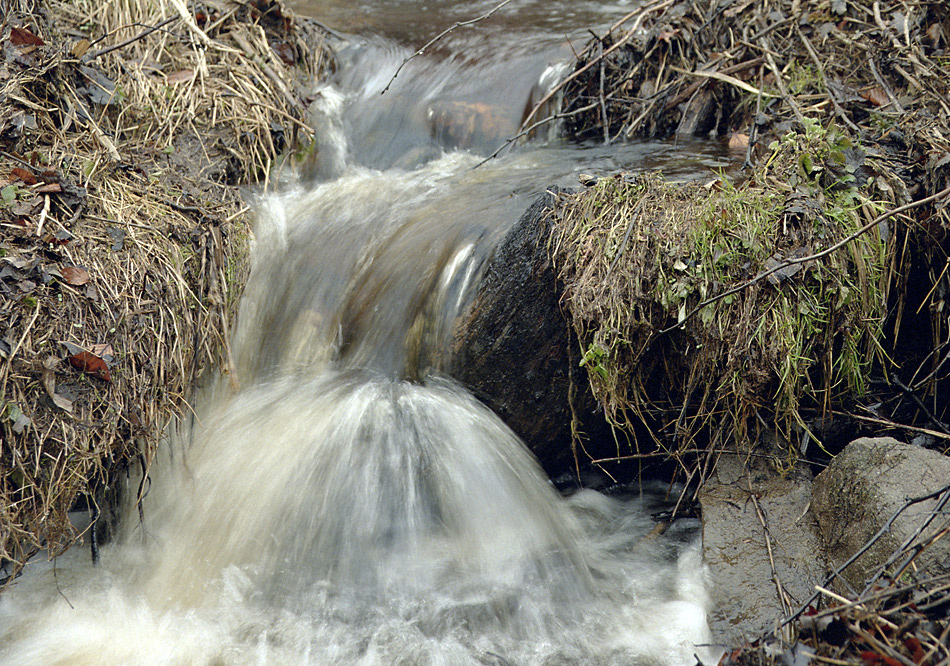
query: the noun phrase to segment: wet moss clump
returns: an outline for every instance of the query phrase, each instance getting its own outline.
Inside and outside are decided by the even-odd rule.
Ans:
[[[556,208],[551,255],[564,286],[563,301],[578,338],[591,389],[615,428],[632,436],[644,423],[660,448],[677,457],[697,450],[698,442],[711,451],[736,441],[748,450],[765,433],[786,444],[787,465],[816,436],[810,424],[866,392],[874,369],[888,365],[883,343],[890,291],[901,279],[895,255],[907,228],[902,219],[882,214],[903,192],[882,163],[868,156],[843,133],[809,120],[803,132],[791,132],[769,146],[770,152],[743,183],[718,178],[706,184],[675,184],[658,175],[617,174],[575,195],[562,195]]]

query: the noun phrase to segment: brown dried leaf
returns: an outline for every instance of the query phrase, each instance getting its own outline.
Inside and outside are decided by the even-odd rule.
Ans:
[[[61,271],[64,280],[69,284],[73,286],[80,286],[87,283],[90,278],[87,270],[77,266],[66,266]]]
[[[34,192],[41,193],[61,193],[63,189],[61,184],[57,182],[53,182],[51,183],[47,183],[36,188]]]
[[[69,362],[73,367],[105,381],[111,381],[111,374],[108,366],[103,359],[88,351],[81,351],[68,357]]]
[[[90,40],[84,38],[74,43],[70,51],[73,56],[78,59],[83,57],[89,49],[90,45]]]
[[[19,179],[29,186],[36,184],[37,180],[31,172],[21,167],[16,167],[11,170],[10,175]]]
[[[292,46],[286,42],[282,42],[271,46],[285,64],[292,66],[296,64],[296,55]]]
[[[731,151],[742,152],[748,148],[750,137],[746,134],[738,132],[733,132],[730,136],[728,146]]]
[[[862,97],[874,105],[879,107],[887,105],[890,101],[886,93],[883,88],[879,86],[876,86],[860,92]]]
[[[35,46],[42,46],[46,43],[40,38],[27,29],[14,27],[11,31],[10,40],[13,45],[20,46],[26,45]]]
[[[172,73],[167,76],[167,82],[172,84],[189,81],[194,78],[195,72],[191,69],[185,69]]]

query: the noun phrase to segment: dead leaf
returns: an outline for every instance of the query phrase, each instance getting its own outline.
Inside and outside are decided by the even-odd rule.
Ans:
[[[778,285],[782,282],[792,277],[802,269],[802,264],[795,264],[787,265],[782,257],[777,254],[767,260],[765,266],[768,271],[773,271],[767,275],[767,280],[774,285]]]
[[[73,286],[80,286],[87,283],[90,278],[87,270],[81,267],[75,266],[66,266],[61,271],[64,280],[69,284]]]
[[[12,422],[12,429],[17,434],[22,434],[26,427],[31,425],[31,419],[25,415],[18,405],[12,403],[8,403],[6,411],[6,416],[8,420]]]
[[[38,197],[19,201],[10,208],[13,215],[22,217],[31,215],[35,212],[37,212],[42,201]]]
[[[879,107],[887,105],[890,101],[885,91],[879,85],[860,92],[861,96],[866,100]]]
[[[42,46],[46,43],[40,38],[27,29],[15,27],[11,29],[10,40],[13,45],[20,46],[26,45],[35,46]]]
[[[105,381],[111,381],[111,374],[108,366],[104,360],[96,355],[88,351],[81,351],[68,357],[70,364],[75,368]]]
[[[11,119],[12,124],[20,134],[24,129],[28,130],[32,130],[38,127],[35,116],[24,111],[16,111],[13,115]]]
[[[292,46],[286,42],[282,42],[271,46],[285,64],[292,66],[296,64],[295,52]]]
[[[119,228],[111,227],[106,229],[107,234],[113,242],[111,249],[113,251],[121,251],[124,247],[124,241],[126,237],[126,232]]]
[[[82,58],[88,50],[90,46],[90,42],[88,39],[84,38],[74,43],[70,51],[73,56],[78,59]]]
[[[73,400],[70,399],[58,393],[54,393],[50,396],[55,406],[68,413],[73,413]]]
[[[46,233],[43,238],[42,242],[47,245],[52,244],[64,245],[74,238],[72,234],[66,230],[60,230],[55,233]]]
[[[56,357],[51,355],[43,360],[42,381],[45,390],[55,406],[69,413],[73,412],[73,400],[55,392],[56,382],[55,368],[61,360]]]
[[[120,101],[116,97],[116,88],[115,83],[98,69],[84,65],[79,68],[83,75],[89,82],[88,86],[79,89],[87,95],[87,97],[92,103],[103,106],[112,105],[118,105]]]
[[[11,170],[10,176],[15,177],[24,182],[26,185],[31,186],[37,183],[36,177],[29,171],[20,167],[16,167]]]
[[[57,182],[45,183],[47,184],[42,185],[35,189],[35,193],[61,193],[63,189],[61,184]]]
[[[739,152],[743,152],[748,148],[750,137],[746,134],[738,132],[732,132],[729,141],[728,146],[731,151]]]
[[[167,82],[171,84],[179,83],[188,81],[194,78],[195,72],[191,69],[183,69],[175,72],[167,76]]]

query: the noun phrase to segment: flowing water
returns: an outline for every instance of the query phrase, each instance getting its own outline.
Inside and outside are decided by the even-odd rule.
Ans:
[[[514,3],[477,29],[452,33],[428,56],[411,61],[385,96],[378,94],[409,50],[453,23],[489,9],[493,3],[311,1],[299,8],[351,33],[335,78],[315,91],[314,122],[321,128],[316,155],[294,185],[258,201],[250,277],[234,339],[237,383],[222,379],[196,396],[196,417],[170,435],[154,465],[142,523],[133,510],[122,522],[123,532],[94,568],[78,547],[52,565],[35,564],[0,601],[0,664],[229,664],[492,665],[692,664],[696,654],[709,659],[705,588],[695,521],[680,520],[659,536],[649,515],[664,505],[660,490],[608,496],[588,489],[560,498],[517,436],[450,378],[449,335],[494,245],[545,185],[575,185],[578,172],[657,168],[687,178],[726,164],[717,146],[700,142],[639,144],[620,147],[570,146],[540,137],[478,168],[554,77],[578,26],[606,26],[630,5],[552,0]]]

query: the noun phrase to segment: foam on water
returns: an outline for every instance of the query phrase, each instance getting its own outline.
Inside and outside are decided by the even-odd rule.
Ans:
[[[545,184],[574,184],[579,170],[648,167],[667,152],[692,155],[696,149],[662,144],[614,149],[542,145],[474,170],[481,156],[437,144],[420,120],[430,97],[469,100],[476,88],[493,90],[515,119],[547,66],[527,42],[516,52],[537,72],[517,90],[503,87],[513,53],[480,51],[470,60],[414,61],[381,106],[377,88],[385,77],[378,53],[392,66],[406,48],[359,44],[338,77],[315,94],[313,115],[321,129],[307,184],[259,200],[249,280],[233,342],[236,373],[198,393],[194,418],[169,435],[152,465],[142,523],[134,506],[123,516],[121,538],[101,550],[101,564],[93,568],[84,549],[76,548],[52,564],[34,564],[0,599],[0,663],[5,665],[248,664],[512,666],[627,665],[687,666],[707,654],[706,597],[696,521],[680,520],[658,537],[649,515],[659,500],[653,491],[622,499],[584,490],[562,499],[514,432],[462,388],[443,376],[450,360],[452,327],[471,296],[493,247]]]

